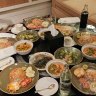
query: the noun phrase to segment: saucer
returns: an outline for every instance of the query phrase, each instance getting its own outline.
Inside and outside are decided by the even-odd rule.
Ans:
[[[17,34],[21,32],[21,30],[17,30],[16,27],[13,27],[11,30],[12,33]],[[26,27],[23,27],[22,31],[26,30]]]
[[[42,96],[51,96],[57,92],[58,90],[58,83],[54,78],[48,77],[44,77],[40,79],[39,79],[36,84],[35,88],[36,90],[40,90],[46,88],[52,84],[55,84],[54,88],[50,89],[43,90],[38,92],[38,94],[40,94]]]

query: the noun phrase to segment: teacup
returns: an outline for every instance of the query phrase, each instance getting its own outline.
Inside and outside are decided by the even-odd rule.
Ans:
[[[21,31],[23,30],[23,24],[16,24],[15,26],[16,30]]]

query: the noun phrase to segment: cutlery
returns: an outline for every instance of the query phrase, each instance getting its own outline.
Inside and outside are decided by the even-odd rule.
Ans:
[[[41,90],[36,90],[35,93],[39,93],[37,92],[42,91],[49,89],[53,89],[55,86],[55,84],[53,84],[49,85],[47,88],[39,89]]]

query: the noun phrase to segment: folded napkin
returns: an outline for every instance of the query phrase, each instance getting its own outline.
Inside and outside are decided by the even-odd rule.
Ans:
[[[80,22],[80,18],[78,17],[66,17],[64,18],[60,18],[58,21],[58,23],[62,23],[60,24],[67,23],[79,23]]]

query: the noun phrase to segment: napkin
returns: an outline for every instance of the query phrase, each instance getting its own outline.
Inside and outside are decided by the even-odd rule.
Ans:
[[[39,30],[39,32],[43,32],[50,31],[52,36],[53,36],[53,37],[58,35],[59,32],[55,29],[54,24],[52,24],[47,28],[43,28]]]
[[[54,24],[50,25],[48,28],[51,32],[51,34],[53,37],[58,35],[59,32],[55,29]]]
[[[58,21],[58,23],[62,23],[60,24],[67,23],[79,23],[80,22],[80,18],[78,17],[66,17],[64,18],[60,18]]]

